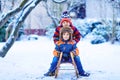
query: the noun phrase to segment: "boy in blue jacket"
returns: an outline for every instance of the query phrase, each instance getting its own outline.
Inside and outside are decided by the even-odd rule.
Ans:
[[[74,55],[74,59],[78,70],[80,76],[86,76],[87,77],[91,74],[84,71],[81,63],[80,58],[78,55],[79,55],[79,51],[77,47],[76,48],[76,44],[74,40],[72,40],[73,30],[69,27],[64,27],[62,28],[61,28],[60,32],[60,36],[59,40],[56,44],[56,46],[54,52],[53,51],[54,56],[49,70],[46,74],[43,75],[48,76],[54,76],[55,74],[56,67],[58,62],[60,53],[62,52],[63,53],[63,57],[69,56],[71,51]]]

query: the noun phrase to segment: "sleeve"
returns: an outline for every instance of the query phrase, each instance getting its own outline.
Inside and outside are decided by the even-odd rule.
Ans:
[[[57,46],[56,44],[55,49],[53,52],[53,55],[58,57],[60,52],[58,44]]]
[[[59,28],[58,26],[55,30],[53,37],[53,40],[56,45],[57,40],[58,42],[59,40]]]
[[[73,50],[77,48],[76,44],[73,44]]]
[[[75,42],[78,43],[79,42],[81,37],[80,33],[76,27],[74,27],[73,40],[77,41]]]
[[[55,51],[56,50],[60,52],[59,46],[57,44],[55,47]]]
[[[79,50],[76,45],[75,43],[73,46],[73,51],[71,51],[75,54],[73,55],[79,55]]]

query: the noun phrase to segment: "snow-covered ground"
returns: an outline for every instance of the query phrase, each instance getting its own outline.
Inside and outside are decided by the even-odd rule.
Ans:
[[[60,70],[59,75],[58,73],[58,78],[56,79],[53,77],[43,77],[43,74],[48,71],[48,69],[52,60],[53,55],[52,53],[54,49],[54,44],[52,40],[46,37],[40,37],[39,40],[23,41],[17,41],[9,51],[5,58],[0,58],[0,80],[55,80],[76,80],[74,76],[75,76],[74,70]],[[120,80],[120,44],[116,44],[112,45],[108,42],[106,43],[95,45],[90,44],[87,40],[82,40],[78,43],[77,47],[78,46],[80,51],[80,55],[81,61],[85,70],[91,73],[90,77],[87,78],[83,77],[78,78],[78,80]],[[3,45],[5,43],[0,43],[0,50]],[[69,63],[68,67],[71,66]]]

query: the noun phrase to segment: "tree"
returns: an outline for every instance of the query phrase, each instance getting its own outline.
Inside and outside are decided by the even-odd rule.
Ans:
[[[59,20],[60,19],[56,17],[51,13],[53,12],[49,10],[49,7],[46,1],[44,5],[44,6],[46,10],[48,15],[51,19],[55,27],[58,25]]]
[[[20,5],[20,6],[15,9],[11,11],[6,14],[3,14],[1,17],[0,24],[0,28],[7,22],[9,18],[15,15],[19,12],[21,11],[24,6],[29,0],[24,0]]]
[[[55,24],[56,25],[57,25],[60,18],[59,19],[52,15],[51,14],[49,10],[48,5],[46,3],[48,0],[23,0],[21,4],[15,9],[5,14],[1,15],[0,20],[0,28],[2,28],[2,27],[8,20],[10,18],[16,15],[18,15],[18,16],[15,20],[14,22],[13,20],[13,25],[11,25],[15,28],[12,30],[12,32],[4,45],[0,51],[0,55],[1,57],[5,57],[5,56],[14,43],[16,39],[16,34],[17,36],[18,31],[26,18],[31,11],[36,7],[39,2],[44,1],[45,1],[45,6],[46,9],[48,14],[51,18]],[[66,3],[71,5],[66,6],[68,7],[67,10],[69,11],[75,7],[77,6],[79,7],[82,1],[83,2],[86,0],[79,0],[81,1],[77,0],[51,0],[54,2],[59,4],[67,2]],[[76,5],[74,4],[73,6],[73,2],[75,2],[78,4]],[[13,7],[14,5],[14,0],[12,0],[13,2]],[[80,3],[77,3],[78,2]]]
[[[5,24],[2,23],[4,23],[11,17],[19,12],[20,12],[20,14],[15,21],[13,27],[15,28],[12,30],[12,34],[11,32],[10,36],[0,51],[0,55],[1,57],[5,57],[5,56],[14,43],[16,39],[16,37],[14,36],[16,36],[18,31],[23,23],[30,12],[36,7],[38,3],[42,1],[43,0],[34,0],[30,1],[28,0],[24,0],[20,5],[19,7],[12,11],[6,14],[7,15],[3,17],[0,21],[0,26]]]
[[[116,36],[117,30],[117,18],[120,13],[120,0],[108,0],[109,4],[110,2],[112,6],[113,17],[112,15],[112,31],[111,38],[111,42],[113,45],[115,41],[117,34]]]
[[[71,12],[75,12],[77,18],[79,18],[84,19],[86,16],[86,0],[72,0],[68,2],[68,11]]]
[[[111,11],[112,9],[112,17],[111,18],[112,26],[111,23],[108,23],[106,17],[106,13],[102,14],[104,13],[101,13],[101,16],[100,17],[102,18],[102,22],[105,23],[106,26],[111,26],[112,27],[111,32],[109,38],[110,36],[110,40],[113,45],[116,40],[118,32],[116,31],[118,31],[117,28],[118,28],[117,25],[117,19],[119,15],[120,17],[120,0],[103,0],[104,3],[104,6],[100,8],[105,9],[102,11],[101,12],[105,11],[103,12],[106,12],[106,8],[107,10],[105,3],[106,5],[106,2],[110,4],[112,8]],[[103,5],[103,3],[100,1],[102,4],[100,5]]]
[[[44,5],[45,8],[49,17],[50,17],[54,25],[55,28],[57,25],[58,25],[61,18],[61,13],[65,11],[69,11],[67,12],[70,13],[73,11],[77,14],[77,18],[82,18],[83,20],[86,16],[86,11],[85,10],[86,4],[85,6],[86,2],[85,0],[54,0],[50,1],[52,0],[47,0]]]

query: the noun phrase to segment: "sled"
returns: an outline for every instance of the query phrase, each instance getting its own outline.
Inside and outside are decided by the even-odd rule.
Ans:
[[[74,67],[75,72],[77,79],[79,77],[79,73],[77,69],[77,67],[74,60],[74,56],[72,52],[70,52],[70,55],[72,62],[73,63],[69,62],[64,62],[67,63],[71,63]],[[64,53],[60,53],[60,55],[57,65],[55,72],[55,78],[57,78],[60,66],[63,54]],[[62,63],[64,63],[63,61]]]

